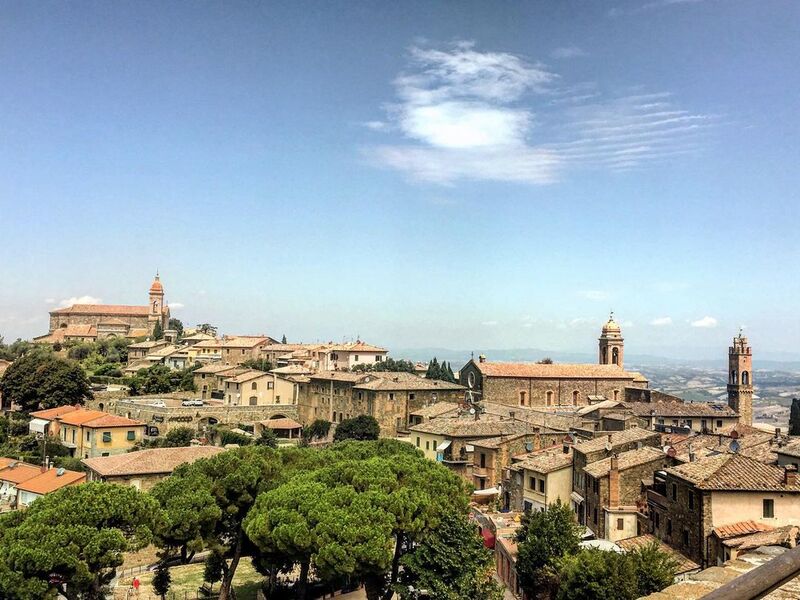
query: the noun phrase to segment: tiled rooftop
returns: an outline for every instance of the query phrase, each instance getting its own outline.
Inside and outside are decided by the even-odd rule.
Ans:
[[[484,376],[504,377],[539,378],[545,379],[550,378],[566,378],[615,379],[630,380],[645,379],[638,373],[625,371],[617,365],[573,364],[549,364],[498,362],[478,362],[474,363]]]
[[[709,490],[777,491],[783,491],[800,492],[800,483],[796,482],[791,485],[784,484],[784,469],[779,467],[762,463],[752,458],[740,454],[726,453],[698,459],[696,461],[670,468],[667,472],[690,482],[700,489]]]
[[[751,520],[747,520],[713,528],[713,533],[719,538],[723,540],[736,537],[767,531],[774,529],[772,525]]]
[[[158,448],[148,449],[112,456],[86,459],[82,461],[87,467],[104,477],[149,474],[170,473],[181,464],[212,456],[224,450],[214,446],[191,446],[176,448]]]
[[[582,452],[586,454],[604,449],[610,444],[612,449],[623,444],[648,440],[654,438],[660,438],[659,433],[641,428],[632,428],[622,431],[607,435],[603,435],[594,439],[578,443],[575,447],[576,451]]]
[[[618,463],[618,469],[621,471],[637,466],[664,459],[666,455],[662,450],[651,447],[645,447],[620,453],[617,457]],[[587,465],[584,470],[587,474],[595,478],[600,478],[610,473],[612,457],[593,462]]]
[[[529,455],[525,459],[514,464],[515,469],[521,468],[545,474],[571,466],[573,461],[572,451],[565,453],[562,446],[555,447]]]
[[[75,304],[70,306],[51,311],[51,314],[68,315],[117,315],[145,317],[149,315],[150,306],[111,305],[89,304]]]

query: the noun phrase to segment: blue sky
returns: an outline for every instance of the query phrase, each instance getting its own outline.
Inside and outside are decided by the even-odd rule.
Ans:
[[[800,5],[795,2],[655,0],[587,2],[543,2],[5,3],[0,9],[0,225],[7,249],[0,267],[0,333],[8,339],[45,333],[48,309],[84,295],[110,303],[142,303],[154,271],[159,268],[174,314],[190,324],[208,320],[229,333],[264,332],[306,342],[358,336],[391,347],[511,348],[530,347],[593,352],[598,328],[612,307],[624,325],[628,351],[673,356],[722,353],[741,324],[761,354],[800,353],[798,216]]]

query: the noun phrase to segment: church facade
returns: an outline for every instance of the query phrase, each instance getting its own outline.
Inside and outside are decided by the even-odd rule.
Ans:
[[[151,335],[158,322],[163,330],[167,330],[170,317],[170,310],[164,299],[164,289],[158,273],[148,290],[148,305],[122,305],[76,304],[49,312],[49,333],[33,339],[36,343],[50,343],[72,341],[92,341],[105,338],[122,337],[133,339]]]
[[[483,357],[469,362],[460,370],[459,380],[472,394],[475,401],[486,401],[510,406],[529,407],[554,407],[581,406],[601,400],[624,400],[626,388],[648,389],[648,381],[641,373],[627,371],[623,369],[624,343],[619,325],[615,322],[612,315],[603,327],[599,341],[599,364],[553,364],[490,362]]]

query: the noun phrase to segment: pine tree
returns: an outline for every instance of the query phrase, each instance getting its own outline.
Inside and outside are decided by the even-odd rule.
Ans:
[[[283,344],[287,344],[287,339],[285,333],[282,337],[281,342]]]
[[[449,361],[447,366],[448,376],[448,380],[452,383],[456,383],[456,378],[451,366],[452,365]]]
[[[162,562],[157,567],[152,582],[153,591],[164,600],[169,590],[171,583],[171,575],[166,565]]]
[[[430,362],[426,374],[426,378],[430,379],[435,380],[441,379],[441,368],[436,357],[434,357]]]
[[[157,321],[153,330],[153,339],[155,340],[159,340],[163,338],[163,328],[160,320],[158,321]]]

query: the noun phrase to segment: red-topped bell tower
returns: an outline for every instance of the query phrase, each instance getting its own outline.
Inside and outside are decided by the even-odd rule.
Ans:
[[[727,389],[729,406],[739,414],[739,422],[748,425],[752,425],[753,419],[752,398],[753,394],[752,375],[752,358],[751,349],[746,338],[740,329],[739,335],[733,338],[733,345],[729,347],[729,368]]]
[[[161,323],[162,329],[166,328],[167,324],[165,320],[166,311],[164,309],[164,290],[158,272],[149,290],[149,307],[148,320],[151,332],[157,322]]]

